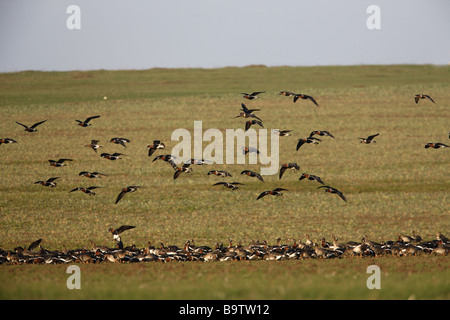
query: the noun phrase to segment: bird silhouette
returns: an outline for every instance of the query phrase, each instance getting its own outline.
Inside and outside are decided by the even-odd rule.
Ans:
[[[95,119],[100,117],[100,115],[96,115],[98,116],[92,116],[87,118],[83,121],[79,120],[74,120],[79,123],[77,124],[82,127],[87,127],[92,125],[93,124],[89,123],[92,119]]]
[[[43,123],[47,121],[48,120],[44,120],[39,122],[38,122],[29,127],[28,126],[23,124],[16,121],[16,123],[24,127],[25,129],[25,131],[30,132],[35,132],[37,131],[36,127]]]
[[[372,140],[380,134],[378,132],[377,134],[371,135],[366,138],[357,138],[361,140],[360,143],[368,144],[372,143],[376,143],[376,141],[374,140]]]
[[[280,188],[275,188],[275,189],[262,192],[257,198],[256,200],[258,200],[268,195],[278,196],[282,196],[284,194],[280,192],[283,191],[288,191],[288,189]]]
[[[129,186],[124,188],[123,188],[116,199],[115,204],[116,204],[123,198],[125,194],[137,191],[140,186]]]
[[[343,194],[342,192],[335,188],[330,186],[321,186],[317,188],[319,189],[321,188],[325,188],[324,191],[327,192],[331,193],[336,194],[343,200],[346,202],[347,202],[346,198]]]
[[[296,170],[300,170],[300,168],[297,163],[286,163],[281,165],[279,175],[279,179],[281,179],[287,169]]]
[[[422,94],[416,94],[414,98],[415,98],[415,102],[416,104],[418,103],[420,99],[428,99],[434,103],[435,103],[433,99],[428,95]]]
[[[250,100],[254,100],[254,99],[258,98],[257,95],[263,93],[265,93],[265,91],[263,92],[254,92],[250,94],[248,93],[240,93],[243,94],[243,98]]]

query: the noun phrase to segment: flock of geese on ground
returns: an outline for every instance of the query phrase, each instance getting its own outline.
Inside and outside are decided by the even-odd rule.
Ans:
[[[412,235],[399,234],[397,240],[377,242],[370,240],[365,234],[360,242],[350,241],[342,244],[333,234],[331,243],[322,238],[319,242],[312,241],[307,233],[304,241],[288,239],[291,244],[283,244],[280,237],[275,244],[269,244],[265,241],[252,241],[247,245],[238,244],[234,245],[231,239],[227,245],[216,243],[214,247],[195,245],[194,240],[189,240],[181,247],[174,245],[166,246],[162,243],[155,247],[150,242],[143,248],[138,248],[133,245],[126,247],[112,248],[93,245],[91,249],[82,248],[71,250],[66,249],[49,251],[40,245],[42,239],[38,239],[28,246],[14,248],[14,250],[0,250],[0,264],[56,264],[79,263],[120,263],[190,261],[228,261],[251,260],[293,260],[365,257],[375,257],[387,255],[397,257],[423,255],[436,255],[443,256],[447,255],[450,247],[450,239],[438,232],[434,240],[424,240],[413,231]],[[136,227],[124,225],[116,229],[110,228],[113,238],[121,244],[120,234],[125,231]]]
[[[313,257],[332,257],[339,256],[351,250],[355,255],[357,248],[366,248],[358,254],[363,255],[377,255],[375,248],[381,248],[383,252],[393,252],[393,248],[401,246],[400,253],[411,250],[413,241],[407,241],[401,240],[376,246],[365,237],[361,243],[352,245],[347,243],[344,248],[335,249],[337,238],[333,242],[333,246],[329,245],[311,245],[294,242],[292,246],[269,246],[265,243],[252,244],[259,249],[246,251],[245,259],[249,259],[254,253],[259,258],[277,254],[277,259],[286,258],[290,252],[292,256],[299,257],[300,253]],[[108,249],[104,247],[90,250],[83,249],[77,254],[69,254],[68,250],[64,250],[64,255],[84,262],[96,260],[101,256],[110,261],[116,260],[117,255],[124,256],[117,261],[125,258],[124,252],[128,252],[128,261],[137,255],[147,257],[138,260],[149,259],[147,255],[152,255],[154,260],[161,260],[155,252],[165,252],[166,256],[170,258],[180,255],[174,253],[170,254],[164,246],[150,251],[150,247],[138,250],[124,247],[119,234],[124,231],[135,227],[133,226],[122,226],[121,228],[108,230],[113,234],[117,249]],[[38,254],[32,250],[41,242],[29,245],[28,249],[9,251],[0,250],[0,261],[17,261],[31,257],[35,261],[48,261],[44,256],[49,256],[54,262],[54,254],[42,248]],[[238,252],[237,248],[230,245],[228,247],[218,246],[214,249],[203,247],[197,247],[194,251],[193,244],[188,242],[184,247],[184,254],[192,259],[195,255],[204,260],[214,260],[197,253],[207,253],[219,260]],[[201,165],[208,162],[202,159],[192,159],[177,167],[173,154],[157,155],[152,161],[162,160],[169,163],[174,169],[173,179],[179,178],[182,173],[188,173],[192,172],[191,164]],[[441,251],[444,247],[445,254],[448,250],[448,239],[440,235],[436,240],[412,246],[419,251],[428,252]],[[245,123],[245,132],[253,125],[263,126],[263,122],[255,113],[258,109],[249,109],[242,103],[239,115],[234,118],[242,117],[248,119]],[[297,152],[304,144],[317,144],[323,141],[315,136],[335,138],[329,131],[321,130],[313,130],[308,137],[298,139],[296,147]],[[341,191],[324,183],[320,177],[307,173],[301,173],[299,180],[307,179],[321,184],[317,189],[322,189],[326,192],[338,195],[344,201],[348,201]],[[280,91],[280,95],[293,97],[294,104],[298,99],[309,100],[318,107],[319,105],[314,97],[304,94],[298,94],[287,91]],[[131,185],[121,189],[115,201],[115,205],[127,194],[137,191],[141,186]],[[159,140],[154,140],[152,144],[147,146],[149,158],[158,150],[165,149],[165,144]],[[256,201],[268,195],[279,196],[283,195],[282,191],[289,191],[283,188],[276,188],[262,192],[256,197]],[[288,169],[298,171],[301,167],[296,163],[286,163],[281,165],[279,173],[280,180]],[[56,180],[61,177],[52,177],[46,180],[40,180],[33,183],[52,188],[57,186]],[[69,193],[80,191],[90,195],[95,195],[96,186],[78,187],[71,189]],[[242,183],[220,181],[212,186],[223,186],[232,190],[237,190]],[[60,167],[64,166],[73,159],[61,158],[57,160],[49,159],[49,166]],[[99,178],[107,175],[99,172],[80,171],[79,175],[90,179]],[[122,159],[123,153],[116,152],[111,154],[104,152],[99,156],[112,161]],[[37,127],[48,120],[44,120],[29,126],[16,121],[17,124],[25,128],[25,131],[32,133],[37,131]],[[89,117],[84,120],[75,120],[80,127],[88,127],[92,125],[91,120],[99,118],[99,115]],[[109,141],[126,148],[131,139],[116,137]],[[221,177],[233,177],[230,173],[223,170],[210,170],[206,175],[215,175]],[[264,183],[264,179],[259,173],[244,169],[240,174],[257,178]],[[358,138],[361,143],[368,144],[375,143],[376,133],[363,138]],[[100,147],[99,140],[91,140],[91,143],[84,145],[97,153]],[[426,143],[425,148],[445,148],[450,146],[440,142]],[[249,93],[241,93],[245,99],[253,100],[265,91]],[[416,104],[422,99],[427,99],[435,103],[429,95],[419,94],[414,97]],[[0,144],[18,143],[12,138],[0,138]],[[281,136],[290,136],[292,130],[278,130],[277,134]],[[244,147],[244,154],[252,152],[260,153],[256,148]]]

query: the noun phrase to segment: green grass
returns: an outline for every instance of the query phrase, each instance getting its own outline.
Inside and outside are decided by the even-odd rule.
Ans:
[[[413,229],[425,239],[433,239],[436,232],[449,233],[448,190],[450,186],[449,155],[447,149],[423,149],[426,142],[448,142],[450,67],[427,66],[276,67],[255,66],[246,68],[202,69],[156,69],[141,71],[32,72],[0,74],[0,110],[2,114],[0,136],[16,139],[19,143],[0,146],[1,191],[0,204],[0,249],[11,249],[43,237],[42,245],[48,249],[90,247],[92,243],[113,246],[108,228],[130,223],[138,227],[123,234],[124,243],[143,246],[148,242],[180,245],[192,238],[199,244],[211,245],[231,239],[246,244],[252,240],[303,239],[308,232],[315,240],[336,234],[341,241],[358,240],[366,233],[373,240],[394,240],[400,232],[409,234]],[[196,298],[239,299],[360,298],[409,298],[411,293],[417,298],[448,298],[448,272],[431,271],[437,263],[448,267],[447,257],[420,260],[429,270],[415,268],[414,258],[383,260],[391,278],[404,280],[399,285],[386,281],[386,291],[376,292],[345,284],[355,268],[358,285],[365,285],[367,261],[326,261],[267,263],[263,262],[230,264],[148,264],[136,266],[82,266],[86,287],[129,272],[129,289],[117,292],[107,285],[104,290],[84,290],[76,294],[65,289],[65,266],[2,266],[1,279],[18,288],[7,292],[0,290],[1,298],[78,298],[160,298],[184,298],[185,294]],[[194,120],[203,120],[203,130],[243,128],[243,119],[235,119],[242,101],[248,106],[257,108],[266,128],[293,129],[294,136],[280,138],[280,162],[298,162],[302,171],[320,175],[325,183],[336,187],[346,195],[348,203],[317,189],[318,183],[298,180],[299,174],[288,170],[280,181],[277,176],[267,176],[264,183],[239,174],[244,168],[259,171],[259,165],[236,165],[193,166],[194,172],[172,181],[173,170],[168,164],[147,158],[146,145],[159,138],[166,143],[166,150],[154,154],[166,154],[179,142],[170,140],[173,129],[186,128],[192,132]],[[234,192],[211,184],[225,179],[205,175],[212,168],[229,170],[234,176],[226,181],[239,181],[246,184]],[[325,137],[320,145],[305,145],[295,152],[296,139],[308,136],[312,130],[329,130],[337,139]],[[84,146],[92,139],[100,139],[101,152],[124,152],[124,160],[108,161]],[[277,95],[282,90],[307,93],[316,98],[321,107],[315,107],[309,100],[292,103],[292,99]],[[290,189],[282,197],[255,200],[259,193],[275,187]],[[114,201],[121,188],[129,185],[141,185],[142,189],[127,195],[115,206]],[[77,176],[81,170],[101,171],[109,176],[93,181]],[[14,121],[31,124],[48,118],[35,134],[25,132]],[[73,187],[100,185],[94,198],[80,192],[68,193]],[[32,182],[60,175],[57,188],[49,189]],[[47,159],[74,158],[65,168],[48,167]],[[132,139],[127,149],[107,142],[116,135]],[[57,273],[64,289],[51,289],[51,281],[36,275],[41,274],[50,276]],[[380,132],[376,145],[361,145],[357,138]],[[244,101],[239,92],[267,91],[254,101]],[[102,118],[92,120],[92,127],[81,128],[74,122],[96,114]],[[328,281],[320,282],[322,275],[334,272],[337,290],[328,289]],[[259,284],[258,279],[267,275],[268,268],[281,283]],[[422,100],[415,105],[413,96],[417,93],[429,93],[437,104]],[[224,285],[222,268],[233,268],[232,285]],[[174,287],[166,284],[172,274],[182,285]],[[199,284],[188,281],[197,272],[204,275]],[[159,280],[142,276],[142,271],[161,275]],[[291,285],[297,281],[309,284],[302,287]],[[311,268],[326,268],[321,272],[311,273]],[[146,285],[139,290],[141,276]],[[211,281],[214,287],[208,291],[207,286]]]

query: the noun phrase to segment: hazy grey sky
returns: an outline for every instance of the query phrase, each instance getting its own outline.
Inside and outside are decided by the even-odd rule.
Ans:
[[[450,0],[340,0],[319,0],[311,1],[289,0],[87,0],[0,0],[0,72],[35,70],[143,69],[158,67],[196,67],[209,68],[263,64],[270,66],[288,65],[295,66],[324,65],[380,64],[448,64],[450,60]],[[72,16],[66,10],[71,4],[80,7],[80,29],[69,30],[65,22]],[[380,9],[380,29],[369,29],[365,23],[372,14],[365,12],[370,5],[377,5]]]

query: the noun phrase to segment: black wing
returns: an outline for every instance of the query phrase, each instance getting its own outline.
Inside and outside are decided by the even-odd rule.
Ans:
[[[116,205],[123,197],[127,192],[128,191],[121,191],[118,196],[115,202]]]
[[[380,134],[378,133],[373,135],[372,135],[367,138],[367,140],[371,140]]]
[[[315,99],[314,98],[310,96],[305,96],[312,101],[316,106],[319,106]]]
[[[97,118],[101,117],[100,116],[99,114],[98,116],[94,116],[86,118],[87,119],[83,122],[87,123],[91,120]]]
[[[265,191],[263,192],[258,196],[256,200],[258,200],[267,195],[271,192],[269,191]]]
[[[135,228],[135,226],[124,225],[120,227],[116,229],[115,229],[117,233],[122,233],[124,231]]]
[[[25,125],[16,121],[16,123],[26,128],[27,128],[29,127]]]
[[[35,241],[30,244],[27,250],[30,251],[37,247],[40,243],[41,243],[42,239],[39,239]]]
[[[31,128],[34,128],[43,123],[47,121],[48,120],[44,120],[44,121],[39,122],[32,125]]]
[[[425,97],[429,99],[434,103],[435,103],[433,99],[428,95],[425,95]]]
[[[279,179],[281,179],[283,175],[287,168],[283,166],[280,168],[279,177]]]

